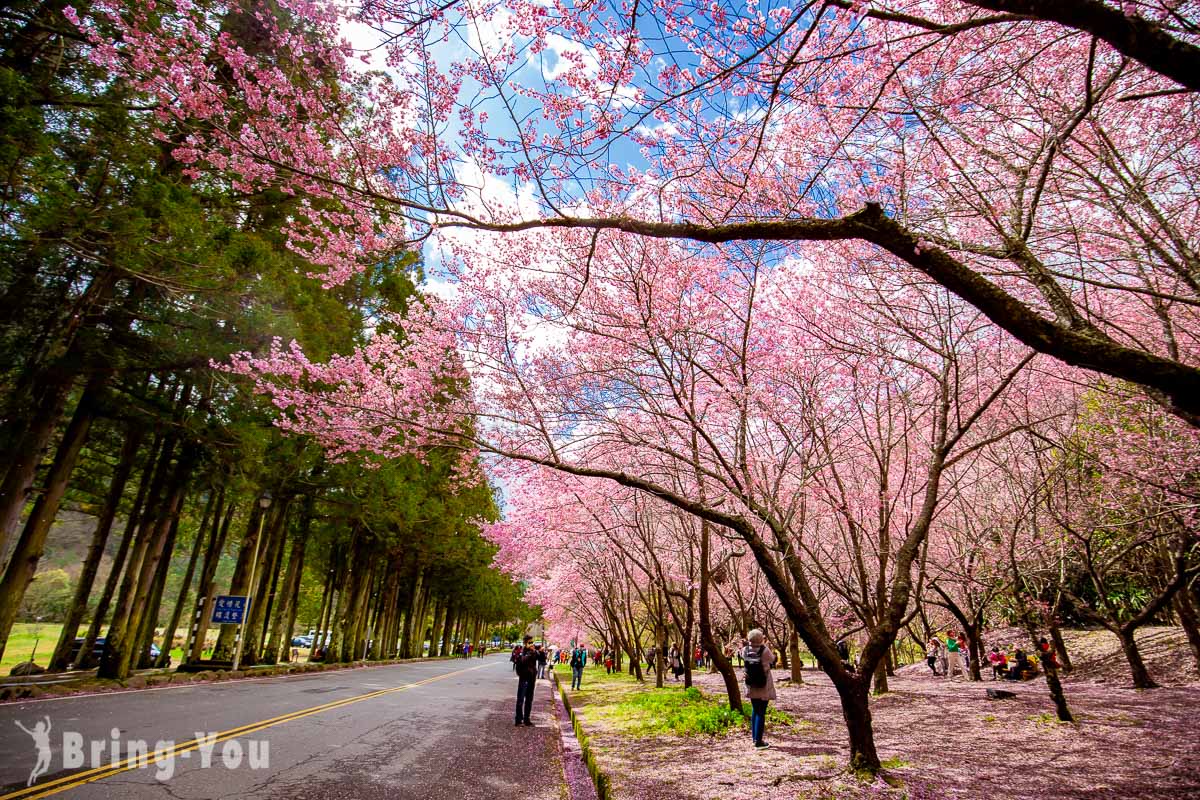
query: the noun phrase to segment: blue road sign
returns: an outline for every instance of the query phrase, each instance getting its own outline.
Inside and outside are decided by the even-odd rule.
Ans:
[[[217,596],[213,605],[210,622],[214,624],[238,624],[242,622],[249,603],[246,596]]]

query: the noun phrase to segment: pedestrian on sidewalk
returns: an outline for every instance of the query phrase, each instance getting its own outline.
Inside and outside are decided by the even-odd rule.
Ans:
[[[539,642],[535,647],[535,651],[537,658],[537,677],[541,679],[546,679],[547,652]]]
[[[518,679],[516,703],[516,712],[515,725],[533,726],[530,717],[538,667],[538,655],[532,644],[533,636],[526,635],[519,653],[515,656],[514,665]]]
[[[749,642],[741,653],[745,667],[744,679],[746,686],[746,695],[750,700],[752,708],[750,728],[755,748],[762,749],[770,746],[764,739],[766,715],[770,700],[776,699],[776,690],[771,675],[771,668],[776,659],[774,652],[765,642],[765,635],[761,629],[752,629],[748,636]]]
[[[581,689],[581,682],[583,673],[587,658],[587,651],[584,647],[577,645],[571,652],[570,664],[572,672],[572,680],[571,689],[576,690]]]

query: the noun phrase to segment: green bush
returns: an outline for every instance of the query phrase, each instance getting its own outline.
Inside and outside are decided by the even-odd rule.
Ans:
[[[18,619],[27,622],[44,621],[57,622],[65,618],[73,596],[73,583],[68,573],[62,569],[51,569],[37,573],[23,597]]]

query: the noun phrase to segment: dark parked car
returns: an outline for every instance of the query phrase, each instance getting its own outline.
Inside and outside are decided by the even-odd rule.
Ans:
[[[98,637],[95,641],[92,651],[92,661],[97,662],[102,658],[106,645],[106,637]],[[70,663],[78,662],[79,652],[84,642],[84,637],[76,637],[70,656]],[[149,647],[149,659],[157,659],[161,652],[160,648],[152,642]],[[170,664],[170,659],[168,659],[168,667]]]

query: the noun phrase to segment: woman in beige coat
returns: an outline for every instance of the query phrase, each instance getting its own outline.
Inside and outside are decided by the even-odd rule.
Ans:
[[[767,709],[770,701],[776,699],[776,692],[771,673],[771,667],[775,662],[776,656],[770,647],[766,645],[764,633],[760,628],[749,631],[748,642],[742,653],[745,670],[746,696],[750,699],[752,710],[750,726],[755,747],[760,749],[770,747],[763,739]]]

